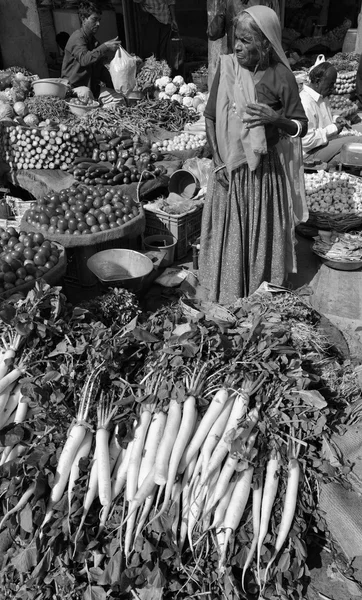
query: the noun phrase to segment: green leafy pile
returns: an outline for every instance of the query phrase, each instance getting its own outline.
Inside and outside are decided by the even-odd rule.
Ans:
[[[119,527],[124,509],[123,495],[116,501],[103,532],[97,537],[100,506],[96,501],[88,515],[86,525],[76,545],[74,538],[81,516],[83,499],[88,480],[90,460],[82,460],[70,516],[66,497],[57,504],[49,526],[40,532],[60,450],[64,443],[69,426],[76,414],[79,395],[87,374],[102,360],[106,365],[101,384],[104,393],[118,392],[116,423],[120,426],[119,440],[125,447],[130,438],[131,427],[143,403],[152,401],[162,408],[173,398],[183,399],[187,391],[178,372],[207,362],[213,387],[250,375],[263,378],[264,384],[258,395],[262,408],[258,429],[258,470],[263,471],[271,447],[278,446],[281,454],[281,487],[273,509],[269,535],[262,549],[261,564],[263,570],[271,556],[280,517],[287,478],[288,442],[293,435],[301,445],[300,463],[303,475],[300,485],[297,508],[287,544],[276,562],[263,595],[265,599],[303,599],[308,585],[307,539],[324,530],[324,521],[318,510],[318,490],[323,481],[343,479],[344,474],[326,464],[320,453],[322,440],[338,428],[347,402],[351,404],[360,396],[353,367],[318,329],[320,316],[294,294],[260,294],[239,303],[233,310],[229,320],[207,305],[195,322],[185,316],[182,304],[176,303],[148,315],[139,315],[127,324],[102,320],[106,314],[68,305],[60,290],[39,282],[24,300],[20,298],[4,305],[0,313],[3,332],[14,329],[24,335],[23,351],[31,354],[32,360],[21,386],[30,401],[31,415],[23,425],[11,425],[0,431],[0,444],[21,443],[26,448],[21,458],[0,466],[1,515],[14,505],[31,483],[36,484],[34,496],[19,513],[9,516],[0,533],[0,582],[4,600],[92,600],[218,598],[259,598],[253,568],[249,571],[246,582],[247,596],[240,590],[241,572],[252,537],[250,500],[231,547],[225,572],[219,573],[217,547],[212,532],[194,540],[194,551],[187,545],[181,554],[172,535],[173,507],[144,528],[126,565],[122,551],[122,531]],[[200,412],[206,409],[209,399],[201,394],[197,399]],[[331,371],[336,372],[331,389],[328,381]],[[130,317],[138,310],[132,304]],[[95,423],[94,406],[90,422]]]

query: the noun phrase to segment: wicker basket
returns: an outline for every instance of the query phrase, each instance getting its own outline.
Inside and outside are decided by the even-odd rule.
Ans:
[[[207,92],[208,90],[208,75],[207,73],[203,74],[197,73],[199,72],[195,72],[193,73],[192,74],[192,78],[193,82],[197,87],[199,92]]]

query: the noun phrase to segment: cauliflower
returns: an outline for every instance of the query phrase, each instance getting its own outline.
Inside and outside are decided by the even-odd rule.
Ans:
[[[191,94],[191,90],[189,85],[187,84],[185,84],[181,86],[179,91],[180,95],[185,96],[189,96]]]
[[[155,84],[159,89],[164,90],[167,84],[168,84],[171,82],[171,78],[167,76],[162,76],[164,77],[158,78],[155,82]]]
[[[188,85],[191,91],[191,95],[195,95],[197,91],[197,88],[196,84],[192,83],[189,83]]]
[[[172,83],[168,83],[165,87],[165,93],[166,93],[171,97],[172,95],[177,93],[177,87]]]
[[[206,106],[205,103],[202,103],[198,105],[196,111],[197,109],[197,113],[202,114],[204,113],[205,107]]]
[[[174,101],[179,103],[182,104],[182,97],[178,94],[173,94],[171,97],[171,101]]]
[[[159,100],[164,100],[164,99],[168,100],[170,99],[169,95],[165,92],[161,91],[158,96]]]
[[[193,108],[193,101],[191,97],[187,96],[185,96],[182,101],[183,106],[185,106],[189,108]]]
[[[181,87],[185,82],[183,77],[179,75],[178,75],[174,77],[172,81],[177,87]]]

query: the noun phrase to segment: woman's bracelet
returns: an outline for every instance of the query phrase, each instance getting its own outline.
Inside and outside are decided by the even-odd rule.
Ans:
[[[292,119],[290,120],[297,125],[297,129],[298,128],[296,133],[292,135],[289,136],[292,138],[294,138],[299,137],[302,131],[302,125],[299,121]]]
[[[223,164],[215,168],[213,172],[214,174],[223,169],[227,167],[225,166],[227,165]]]

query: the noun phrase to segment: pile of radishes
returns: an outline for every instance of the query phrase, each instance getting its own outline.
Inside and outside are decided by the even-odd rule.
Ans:
[[[331,214],[362,213],[362,180],[345,172],[332,172],[318,171],[317,173],[305,174],[305,180],[306,198],[308,207],[311,211],[320,212],[326,212]]]
[[[185,106],[191,110],[197,111],[198,113],[203,114],[207,98],[207,95],[198,91],[197,86],[193,83],[186,83],[181,75],[179,75],[172,78],[165,76],[155,80],[155,86],[159,99],[165,99],[176,102]]]

